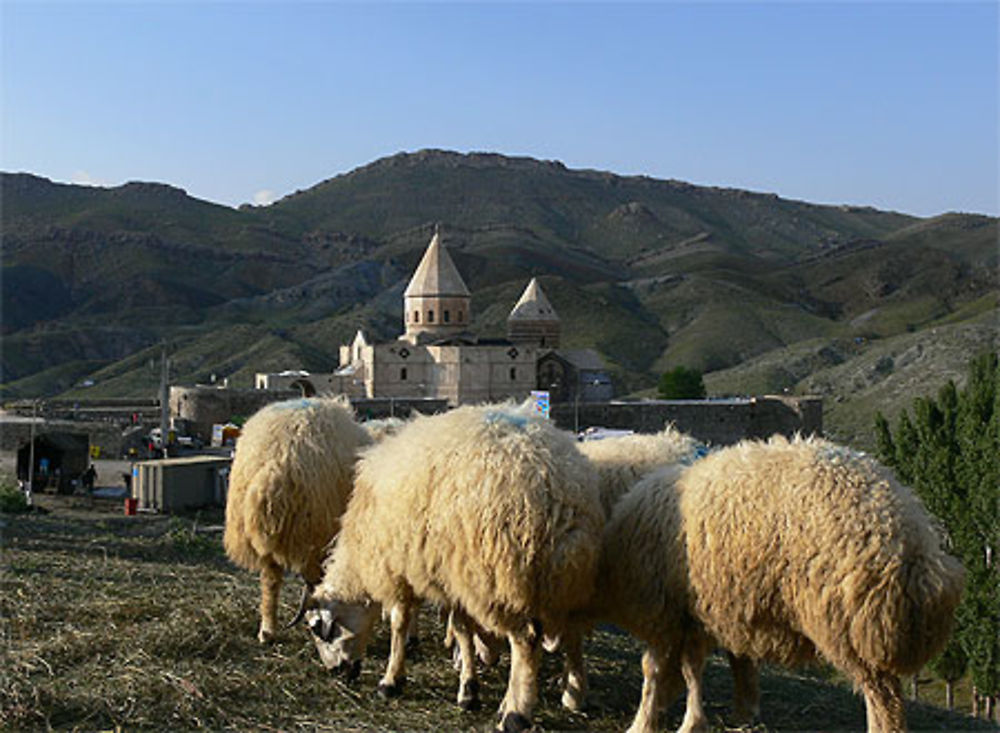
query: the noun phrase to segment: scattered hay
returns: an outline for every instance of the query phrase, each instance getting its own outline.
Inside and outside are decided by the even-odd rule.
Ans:
[[[224,558],[219,531],[204,531],[205,521],[154,516],[122,517],[118,502],[83,506],[63,497],[43,496],[51,514],[4,515],[0,532],[0,728],[8,730],[43,729],[161,729],[367,731],[490,730],[507,681],[506,662],[482,674],[483,711],[465,714],[454,703],[458,678],[442,645],[443,625],[436,611],[424,608],[420,615],[420,644],[409,661],[406,694],[398,700],[382,701],[374,691],[388,652],[388,632],[383,628],[374,641],[360,679],[349,685],[324,670],[304,629],[285,632],[273,646],[262,647],[256,642],[258,585],[256,576],[233,567]],[[638,701],[641,686],[640,647],[625,635],[602,631],[586,646],[593,694],[587,714],[571,714],[558,705],[562,660],[546,655],[543,661],[536,725],[543,730],[619,731],[628,726]],[[762,682],[764,715],[772,727],[754,730],[863,729],[864,704],[845,687],[811,676],[767,671]],[[716,730],[724,730],[731,685],[726,662],[712,658],[707,674],[708,711]],[[976,722],[930,707],[912,706],[908,712],[912,728],[976,729]],[[300,593],[296,581],[285,586],[281,608],[290,615]],[[684,711],[680,700],[665,713],[660,725],[677,727]]]

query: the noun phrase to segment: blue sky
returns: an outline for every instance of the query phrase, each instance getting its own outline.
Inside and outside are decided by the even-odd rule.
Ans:
[[[0,1],[2,108],[0,167],[68,181],[115,185],[131,180],[161,181],[185,188],[193,196],[231,205],[280,197],[395,152],[431,147],[558,159],[568,166],[751,189],[814,202],[863,204],[925,216],[952,210],[998,214],[998,7],[996,3],[562,3],[113,2],[104,4]]]

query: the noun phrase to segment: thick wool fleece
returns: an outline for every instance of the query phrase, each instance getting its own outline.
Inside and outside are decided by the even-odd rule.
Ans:
[[[226,509],[225,550],[235,564],[249,569],[260,570],[262,558],[272,558],[279,566],[305,574],[309,568],[320,568],[325,548],[337,531],[352,488],[354,467],[360,449],[372,442],[367,432],[355,423],[348,403],[341,399],[320,399],[312,398],[275,403],[264,407],[247,421],[238,442],[233,463]]]
[[[651,434],[636,434],[578,443],[579,450],[593,463],[599,474],[599,487],[602,505],[608,517],[614,505],[642,476],[659,467],[679,462],[696,453],[700,445],[694,439],[669,426],[659,433]]]
[[[604,518],[598,498],[595,473],[568,434],[508,406],[469,406],[431,417],[418,417],[364,453],[359,462],[355,490],[342,522],[342,531],[328,559],[319,595],[350,601],[375,600],[387,607],[415,596],[447,606],[461,606],[482,628],[497,634],[522,633],[526,624],[540,621],[545,632],[562,630],[568,612],[590,600]]]
[[[941,549],[940,540],[918,498],[869,459],[824,440],[774,438],[769,443],[747,442],[709,456],[686,470],[678,482],[690,590],[695,615],[723,646],[737,654],[789,663],[811,658],[816,650],[855,679],[873,669],[898,675],[915,672],[946,644],[965,575],[959,563]]]

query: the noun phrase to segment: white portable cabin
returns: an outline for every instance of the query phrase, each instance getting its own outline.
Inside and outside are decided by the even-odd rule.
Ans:
[[[224,506],[232,458],[216,456],[190,456],[146,461],[134,464],[132,476],[132,497],[137,499],[139,510],[168,512],[207,506]]]

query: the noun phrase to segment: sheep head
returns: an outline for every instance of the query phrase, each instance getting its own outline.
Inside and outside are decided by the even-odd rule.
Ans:
[[[322,661],[325,667],[352,680],[358,677],[365,652],[375,621],[379,614],[378,604],[352,604],[337,600],[319,599],[313,598],[312,607],[305,611],[305,620]]]

